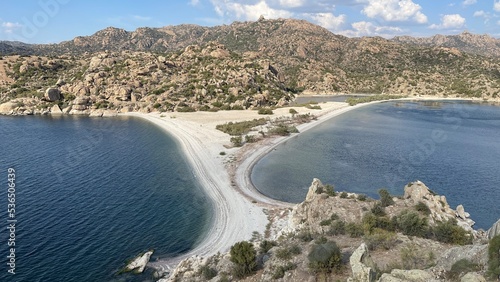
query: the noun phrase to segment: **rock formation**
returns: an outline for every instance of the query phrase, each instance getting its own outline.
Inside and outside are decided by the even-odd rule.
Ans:
[[[374,282],[376,278],[376,274],[371,267],[367,266],[367,261],[370,260],[367,247],[365,243],[362,243],[351,256],[349,260],[352,272],[352,277],[348,278],[348,282]]]
[[[48,101],[52,102],[57,101],[61,99],[61,93],[59,89],[55,88],[48,88],[45,93],[45,99]]]
[[[142,273],[150,259],[150,258],[153,253],[153,251],[149,251],[137,257],[125,267],[125,271],[131,271],[133,270],[138,273]]]
[[[449,219],[456,219],[458,225],[468,231],[475,231],[472,227],[475,222],[469,218],[469,213],[465,212],[463,206],[459,205],[456,210],[451,209],[447,202],[446,197],[444,196],[437,195],[433,192],[424,184],[420,181],[416,181],[408,184],[404,189],[404,199],[414,205],[420,202],[424,203],[431,211],[430,219],[434,222],[438,222],[445,221]]]
[[[500,235],[500,219],[495,223],[494,223],[492,227],[488,230],[487,235],[488,233],[488,238],[490,239],[498,235]]]

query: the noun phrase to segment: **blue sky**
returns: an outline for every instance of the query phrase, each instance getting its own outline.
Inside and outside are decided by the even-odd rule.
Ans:
[[[110,26],[121,28],[131,31],[139,27],[158,27],[182,24],[196,24],[206,26],[229,24],[234,21],[255,21],[262,15],[267,18],[293,18],[304,19],[324,27],[335,33],[351,37],[362,36],[381,36],[389,38],[399,35],[426,36],[437,34],[456,34],[466,30],[473,33],[489,35],[500,38],[500,0],[318,0],[314,1],[306,0],[143,0],[139,1],[123,0],[2,0],[0,7],[0,40],[15,40],[30,43],[56,43],[79,36],[91,35],[97,31]]]

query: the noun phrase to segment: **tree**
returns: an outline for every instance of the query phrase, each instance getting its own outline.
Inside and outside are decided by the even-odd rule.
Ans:
[[[336,243],[332,241],[327,241],[329,242],[314,245],[311,250],[308,256],[309,264],[309,268],[315,273],[329,273],[333,270],[339,270],[341,266],[342,260],[342,256],[341,252]]]
[[[392,197],[386,189],[379,189],[378,192],[380,196],[380,200],[383,207],[386,207],[394,204]]]
[[[256,252],[252,244],[246,241],[242,241],[237,243],[231,247],[230,254],[231,256],[230,261],[234,263],[235,265],[233,269],[234,271],[234,275],[238,277],[238,278],[242,278],[252,273],[255,269],[257,265],[256,260]]]

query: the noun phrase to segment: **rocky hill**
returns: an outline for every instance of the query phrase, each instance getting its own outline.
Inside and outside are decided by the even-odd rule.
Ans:
[[[141,28],[131,32],[109,27],[90,36],[76,38],[59,44],[35,45],[0,43],[2,54],[18,51],[22,57],[2,56],[0,72],[6,75],[0,83],[0,103],[12,100],[12,104],[2,106],[5,113],[48,112],[55,101],[64,109],[74,103],[66,98],[80,97],[85,101],[85,110],[66,111],[74,113],[88,113],[99,109],[118,110],[210,110],[282,105],[298,94],[371,93],[473,97],[497,100],[500,96],[500,58],[491,55],[499,50],[489,37],[466,34],[459,35],[463,43],[456,47],[444,47],[437,45],[410,44],[402,38],[389,40],[378,37],[349,38],[334,34],[323,28],[305,21],[289,19],[267,20],[262,18],[254,22],[236,22],[230,25],[207,27],[192,25],[169,26],[161,28]],[[55,88],[62,94],[58,100],[42,99],[43,92]],[[487,46],[469,54],[472,45]],[[35,105],[39,107],[38,111],[25,105]],[[75,105],[80,110],[82,105]]]
[[[399,43],[406,43],[420,46],[431,47],[435,46],[451,48],[455,48],[463,52],[481,55],[485,56],[500,57],[500,40],[487,35],[477,35],[464,31],[462,34],[446,36],[442,35],[437,35],[426,38],[418,38],[407,36],[401,36],[393,38],[392,40]]]
[[[243,281],[350,281],[354,282],[429,281],[485,281],[488,258],[488,238],[485,232],[471,229],[473,222],[460,205],[454,210],[448,205],[444,196],[437,195],[420,181],[413,182],[404,187],[404,195],[399,197],[387,195],[377,201],[358,194],[334,191],[333,185],[324,185],[316,178],[312,183],[305,200],[291,209],[276,209],[268,212],[270,223],[265,234],[255,234],[250,241],[255,253],[253,270],[242,276],[237,262],[233,257],[240,253],[234,251],[205,258],[196,256],[185,260],[166,278],[160,281],[232,281],[244,277]],[[491,230],[497,230],[495,225]]]

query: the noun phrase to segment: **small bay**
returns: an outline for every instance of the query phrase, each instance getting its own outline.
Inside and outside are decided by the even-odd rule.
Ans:
[[[445,195],[452,209],[461,203],[476,222],[475,228],[488,229],[500,216],[500,170],[498,164],[500,157],[500,106],[484,103],[477,103],[445,100],[447,101],[414,101],[408,102],[394,101],[368,105],[333,118],[304,133],[300,133],[281,144],[257,163],[252,172],[251,179],[257,189],[267,196],[284,201],[295,202],[302,202],[313,178],[319,178],[325,183],[333,184],[337,190],[355,192],[378,198],[377,189],[385,188],[395,195],[402,195],[404,186],[410,181],[420,180],[438,194]]]
[[[106,119],[62,116],[64,117],[0,117],[0,177],[3,183],[0,193],[1,220],[2,224],[0,235],[2,264],[1,281],[142,281],[151,279],[151,270],[142,275],[115,274],[125,265],[125,261],[144,251],[154,249],[152,260],[174,256],[192,249],[202,237],[211,219],[211,206],[175,140],[159,128],[146,121],[135,118],[122,117]],[[16,169],[16,275],[7,274],[8,236],[7,223],[7,168]]]

